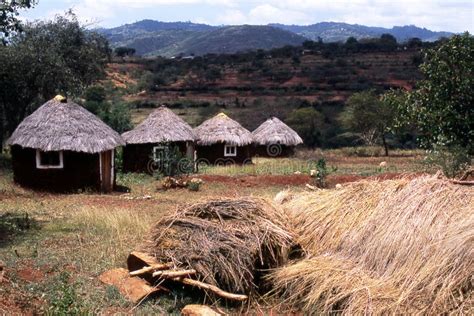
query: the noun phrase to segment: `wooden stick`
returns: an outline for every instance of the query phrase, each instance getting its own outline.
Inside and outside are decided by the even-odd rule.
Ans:
[[[168,269],[172,267],[173,267],[173,263],[166,263],[164,264],[152,264],[154,265],[144,267],[138,270],[132,271],[129,273],[131,277],[132,276],[136,276],[159,270]]]
[[[468,181],[454,180],[450,180],[450,182],[454,184],[465,185],[474,185],[474,181]]]
[[[459,181],[463,181],[467,179],[471,174],[474,174],[474,168],[470,168],[472,169],[468,169],[460,179],[459,177]]]
[[[196,270],[192,269],[188,269],[190,270],[174,270],[158,271],[153,273],[153,277],[159,277],[164,279],[175,278],[196,274]]]
[[[205,283],[195,280],[188,278],[184,278],[180,277],[182,278],[174,278],[173,280],[184,284],[193,286],[206,290],[208,290],[222,297],[227,299],[240,301],[244,301],[248,299],[248,295],[235,294],[227,292],[213,285]]]

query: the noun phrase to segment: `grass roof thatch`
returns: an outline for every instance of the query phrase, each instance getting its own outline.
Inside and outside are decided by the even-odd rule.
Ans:
[[[160,262],[171,262],[180,269],[195,269],[197,279],[234,293],[251,294],[261,289],[258,278],[259,273],[265,273],[260,269],[269,269],[277,267],[287,262],[288,250],[292,244],[292,235],[284,228],[287,221],[286,216],[263,199],[218,199],[206,201],[182,208],[160,219],[153,229],[152,235],[141,249],[153,256]]]
[[[96,153],[114,149],[114,148],[125,144],[121,136],[97,117],[79,105],[72,102],[68,102],[65,98],[56,97],[43,105],[21,122],[7,142],[10,145],[18,145],[27,148],[39,149],[43,151],[58,151],[65,150],[89,153]]]
[[[164,142],[194,141],[194,134],[191,126],[165,106],[161,106],[161,107],[152,112],[146,119],[133,130],[123,133],[122,135],[127,144],[161,143]]]
[[[261,145],[266,145],[279,144],[289,146],[295,146],[303,143],[303,141],[299,135],[292,129],[278,118],[272,117],[263,123],[252,133],[255,143]]]
[[[251,133],[237,122],[229,117],[224,113],[220,113],[212,118],[207,120],[195,129],[197,144],[205,146],[221,143],[237,146],[243,146],[251,144],[254,141]]]
[[[348,185],[338,190],[324,190],[287,197],[288,202],[283,203],[284,209],[295,229],[295,241],[301,245],[308,257],[273,272],[272,277],[276,290],[281,291],[287,303],[308,313],[316,311],[322,314],[340,313],[345,314],[471,314],[474,310],[474,211],[474,194],[472,188],[453,184],[446,179],[439,179],[435,176],[424,176],[412,180],[404,179],[379,182],[361,182]]]

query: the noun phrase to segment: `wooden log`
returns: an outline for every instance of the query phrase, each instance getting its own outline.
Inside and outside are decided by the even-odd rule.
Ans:
[[[208,290],[216,294],[221,297],[232,300],[241,301],[245,301],[249,298],[248,297],[247,295],[236,294],[227,292],[221,289],[216,286],[195,280],[189,278],[185,278],[181,277],[182,278],[174,278],[173,280],[187,285],[194,286],[200,288],[204,290]]]
[[[153,273],[153,277],[159,277],[163,279],[177,278],[180,277],[189,276],[195,274],[196,274],[196,270],[192,269],[188,269],[190,270],[174,270],[158,271]]]
[[[162,263],[158,261],[152,256],[142,252],[134,251],[129,254],[129,255],[127,259],[127,267],[129,271],[135,271],[140,269],[144,267],[156,265],[160,264]]]
[[[454,180],[450,180],[451,183],[461,185],[474,185],[474,181],[468,181]]]
[[[226,315],[224,314],[219,312],[209,306],[204,305],[190,304],[191,305],[187,305],[181,310],[181,314],[184,316],[217,316]]]
[[[136,276],[145,274],[159,270],[163,270],[172,268],[173,267],[173,263],[166,263],[164,264],[154,264],[150,266],[147,266],[137,270],[133,271],[130,272],[130,276]]]
[[[145,298],[164,289],[163,287],[159,286],[154,287],[149,283],[141,278],[135,277],[130,277],[128,272],[129,271],[123,268],[120,268],[111,270],[105,272],[99,276],[99,280],[107,285],[111,285],[117,287],[120,293],[129,300],[135,304],[141,302]]]

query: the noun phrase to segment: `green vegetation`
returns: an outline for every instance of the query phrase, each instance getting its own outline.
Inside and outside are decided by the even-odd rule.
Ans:
[[[57,16],[53,21],[31,23],[24,26],[24,33],[11,37],[8,46],[0,46],[0,59],[2,63],[0,70],[0,130],[0,143],[3,143],[4,134],[10,134],[23,119],[27,115],[42,103],[58,94],[62,94],[70,96],[79,96],[84,88],[98,80],[105,77],[105,67],[109,57],[108,43],[102,36],[86,30],[71,12],[64,16]]]
[[[419,67],[426,78],[421,80],[414,91],[408,92],[398,100],[398,126],[405,127],[409,121],[418,131],[421,146],[431,151],[431,162],[436,164],[442,168],[447,176],[453,177],[470,165],[474,152],[474,93],[472,88],[474,83],[474,37],[467,32],[461,35],[456,35],[444,43],[439,48],[426,51],[425,62]]]
[[[27,9],[32,7],[36,2],[35,0],[24,0],[22,1],[2,1],[0,4],[0,44],[4,45],[8,43],[10,35],[13,33],[20,32],[23,30],[22,26],[18,17],[20,9]]]
[[[307,107],[305,108],[297,109],[290,113],[286,121],[302,138],[304,142],[307,146],[314,147],[320,147],[322,143],[321,136],[321,132],[325,123],[324,122],[324,116],[318,111],[311,107]]]
[[[350,133],[354,133],[358,138],[362,140],[365,145],[374,145],[379,139],[384,147],[386,157],[389,153],[386,137],[387,133],[391,131],[396,114],[396,108],[389,102],[385,102],[373,91],[367,91],[353,94],[348,100],[345,108],[341,114],[341,120],[342,124]]]
[[[137,51],[133,48],[125,47],[118,47],[114,49],[114,52],[116,56],[121,57],[129,56],[129,57],[133,56],[136,52]]]
[[[107,100],[107,90],[102,86],[96,85],[88,88],[85,92],[84,96],[85,100],[84,107],[96,115],[115,130],[120,133],[122,133],[132,128],[129,105],[123,102],[120,98],[114,91],[110,92],[112,100]]]

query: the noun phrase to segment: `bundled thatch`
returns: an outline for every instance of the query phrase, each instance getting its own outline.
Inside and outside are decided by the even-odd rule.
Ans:
[[[308,259],[294,263],[274,272],[271,277],[276,288],[281,289],[288,303],[308,311],[328,312],[341,311],[347,314],[380,313],[438,314],[456,312],[474,312],[474,194],[472,188],[455,185],[446,180],[426,176],[411,180],[397,180],[378,182],[363,182],[350,185],[339,190],[327,190],[295,196],[283,205],[296,229],[296,239],[308,254]]]
[[[213,200],[193,205],[184,209],[180,209],[175,213],[160,220],[154,227],[151,240],[141,249],[155,257],[161,262],[173,262],[175,266],[181,269],[194,269],[199,280],[219,287],[230,292],[248,294],[258,290],[259,269],[273,268],[284,264],[292,236],[283,228],[284,221],[281,215],[269,204],[261,200],[249,199],[225,200]]]
[[[125,144],[120,135],[104,123],[97,117],[82,107],[63,98],[56,97],[43,105],[21,122],[6,144],[13,145],[18,145],[27,148],[39,149],[43,151],[59,151],[64,150],[88,153],[96,153],[114,149],[114,148]]]
[[[165,106],[161,106],[161,107],[152,112],[144,121],[131,131],[126,132],[122,135],[127,144],[161,143],[166,142],[179,142],[194,141],[194,136],[193,131],[190,125]]]
[[[299,135],[292,129],[287,125],[276,117],[272,117],[263,123],[252,133],[255,143],[259,145],[267,145],[278,144],[288,146],[296,146],[303,143],[303,141]]]
[[[251,144],[253,141],[252,134],[246,129],[240,125],[240,124],[223,113],[220,113],[214,117],[205,121],[195,129],[196,140],[198,145],[207,146],[222,143],[235,146],[245,146]]]

